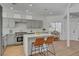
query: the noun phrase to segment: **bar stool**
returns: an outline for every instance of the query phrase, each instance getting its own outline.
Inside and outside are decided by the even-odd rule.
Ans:
[[[48,56],[48,52],[53,53],[51,54],[56,55],[55,50],[54,43],[53,45],[54,39],[54,37],[53,36],[49,36],[49,38],[48,36],[46,41],[45,39],[45,44],[46,44],[48,48],[47,49],[47,54]],[[53,46],[52,47],[54,52],[51,52],[49,49],[49,45]]]
[[[35,42],[32,42],[32,46],[31,53],[32,56],[32,52],[35,52],[35,56],[37,52],[38,50],[38,53],[45,55],[42,53],[42,48],[45,41],[44,42],[44,38],[40,37],[39,37],[37,38],[36,38]],[[35,47],[35,50],[33,50],[33,47]],[[38,49],[37,50],[37,48],[38,48]]]

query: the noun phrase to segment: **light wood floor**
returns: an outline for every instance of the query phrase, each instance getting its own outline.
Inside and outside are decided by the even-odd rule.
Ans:
[[[79,56],[79,41],[71,41],[71,45],[68,49],[68,47],[66,47],[66,41],[57,41],[54,43],[56,52],[56,56]],[[16,46],[11,46],[7,47],[4,53],[4,56],[24,56],[24,52],[23,47],[22,45],[18,45]],[[51,56],[51,55],[50,54],[50,56]]]
[[[22,45],[17,45],[15,46],[8,46],[5,51],[4,54],[4,56],[24,56],[24,52],[23,47]]]

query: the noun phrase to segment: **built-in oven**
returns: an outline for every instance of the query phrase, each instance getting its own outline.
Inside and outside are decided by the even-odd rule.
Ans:
[[[25,32],[17,32],[15,33],[16,35],[17,43],[21,43],[19,42],[23,43],[23,35],[27,33]]]
[[[23,42],[23,36],[19,36],[21,37],[17,37],[17,42]]]

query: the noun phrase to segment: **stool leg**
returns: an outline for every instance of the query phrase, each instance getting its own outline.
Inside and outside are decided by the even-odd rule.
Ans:
[[[42,54],[45,56],[44,52],[43,54],[44,50],[44,46],[42,46],[41,51],[43,50]]]
[[[36,54],[36,46],[35,48],[35,56]]]
[[[47,57],[48,55],[48,44],[47,46]]]
[[[42,46],[39,46],[39,53],[41,56],[42,52]]]
[[[44,45],[40,46],[40,52],[43,56],[44,55],[42,51],[43,46]]]
[[[40,55],[40,46],[38,52]]]
[[[42,48],[43,50],[43,44],[41,47],[41,53],[43,56]]]
[[[47,45],[44,46],[45,54],[46,55],[47,55],[47,51],[48,49]]]
[[[48,46],[46,44],[45,51],[47,57],[48,54]]]
[[[52,44],[53,50],[54,51],[54,55],[56,55],[55,48],[54,44]]]
[[[42,45],[41,47],[40,45],[39,50],[40,55],[42,55]]]

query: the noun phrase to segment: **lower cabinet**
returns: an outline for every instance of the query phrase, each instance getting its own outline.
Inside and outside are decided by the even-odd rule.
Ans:
[[[3,41],[3,45],[5,49],[7,46],[7,36],[3,36],[2,39]]]
[[[16,39],[14,34],[10,34],[8,35],[7,36],[7,45],[11,45],[16,44]]]

